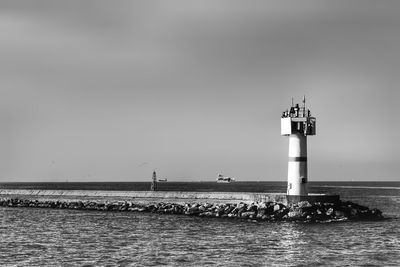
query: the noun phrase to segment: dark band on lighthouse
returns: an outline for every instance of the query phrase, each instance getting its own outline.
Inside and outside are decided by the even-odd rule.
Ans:
[[[292,162],[307,162],[307,157],[289,157],[289,161]]]

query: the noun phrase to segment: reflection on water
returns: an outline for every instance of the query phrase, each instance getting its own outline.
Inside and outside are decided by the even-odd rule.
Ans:
[[[314,266],[318,265],[333,266],[387,265],[400,266],[400,193],[398,189],[370,188],[372,184],[367,188],[340,187],[336,184],[332,187],[321,187],[315,182],[311,189],[317,192],[338,193],[344,199],[382,210],[385,216],[392,219],[378,222],[358,222],[311,224],[252,222],[224,219],[136,213],[61,210],[18,208],[0,208],[0,265],[25,266],[83,266],[127,265],[152,266],[164,265],[171,266],[261,266]],[[387,187],[398,187],[398,183],[383,185]],[[270,184],[266,184],[271,191],[277,189]],[[193,186],[189,183],[183,186]]]
[[[0,261],[3,265],[31,266],[56,265],[80,266],[85,265],[127,265],[154,266],[158,265],[181,266],[205,265],[242,266],[261,266],[282,265],[293,266],[326,265],[333,266],[373,264],[378,265],[399,265],[400,245],[399,240],[400,234],[398,217],[381,222],[357,222],[322,224],[270,223],[193,217],[174,215],[166,215],[135,213],[13,208],[0,208],[0,238],[1,242]]]

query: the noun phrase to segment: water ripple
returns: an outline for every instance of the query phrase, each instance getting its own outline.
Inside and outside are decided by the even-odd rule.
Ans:
[[[400,243],[399,216],[395,213],[393,219],[377,222],[355,222],[324,224],[313,224],[246,222],[235,220],[141,213],[132,213],[62,210],[22,208],[0,208],[0,263],[5,266],[155,266],[163,265],[168,266],[317,266],[364,266],[400,265]]]

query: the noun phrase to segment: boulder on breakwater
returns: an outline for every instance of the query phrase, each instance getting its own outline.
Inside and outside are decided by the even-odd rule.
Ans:
[[[310,203],[306,201],[296,203],[287,206],[281,203],[273,202],[257,202],[249,204],[243,202],[236,204],[220,203],[216,204],[208,203],[192,203],[180,204],[172,203],[142,204],[134,203],[130,201],[107,202],[84,201],[37,200],[16,198],[0,198],[0,206],[7,207],[24,207],[43,208],[64,209],[87,210],[109,211],[132,212],[149,212],[167,214],[182,214],[191,216],[225,218],[232,218],[259,221],[286,221],[309,222],[326,222],[356,220],[376,220],[383,219],[382,212],[377,209],[373,209],[348,201],[341,201],[337,203]]]

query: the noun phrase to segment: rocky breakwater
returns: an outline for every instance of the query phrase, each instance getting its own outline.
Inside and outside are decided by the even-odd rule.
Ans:
[[[13,198],[2,198],[0,201],[0,206],[7,207],[23,207],[42,208],[65,209],[106,211],[133,212],[149,212],[167,214],[179,214],[193,216],[237,219],[255,221],[285,221],[308,222],[327,222],[357,220],[376,220],[383,219],[382,212],[377,209],[373,209],[353,203],[349,201],[336,203],[310,203],[305,201],[286,206],[280,203],[272,202],[227,204],[195,203],[180,204],[170,203],[144,204],[139,204],[128,201],[109,202],[81,201],[37,200]]]

